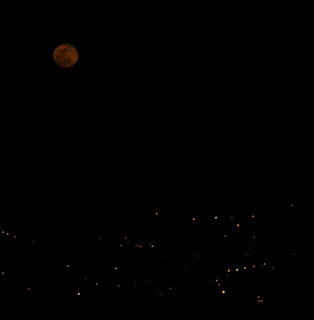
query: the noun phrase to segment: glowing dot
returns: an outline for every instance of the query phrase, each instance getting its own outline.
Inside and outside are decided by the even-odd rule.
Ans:
[[[246,270],[246,267],[243,268]]]
[[[2,231],[2,234],[6,233],[4,232],[6,231]]]
[[[218,217],[216,215],[215,217],[216,221]]]
[[[252,219],[253,218],[256,216],[252,215]]]
[[[158,215],[158,212],[156,212],[155,215]]]
[[[118,289],[120,286],[121,285],[117,285]]]
[[[13,237],[16,238],[16,236]]]
[[[80,295],[80,293],[77,294]]]
[[[218,284],[217,282],[217,286],[220,286],[219,282]]]
[[[192,218],[192,221],[195,221],[195,218]]]
[[[217,282],[218,282],[218,279],[214,280]]]
[[[236,270],[237,271],[239,271],[238,267]]]
[[[239,224],[237,224],[237,227],[239,227]]]
[[[229,269],[226,271],[230,272],[232,270]]]
[[[252,265],[252,268],[256,267],[254,266],[256,265]]]
[[[30,288],[28,288],[28,291],[30,291]]]
[[[115,271],[116,270],[119,268],[115,267]]]
[[[9,234],[10,233],[5,234],[8,236]]]
[[[120,247],[122,247],[122,244],[120,244]]]
[[[71,266],[67,265],[67,269],[68,268]]]
[[[225,292],[225,290],[222,290],[223,295]]]
[[[263,263],[264,267],[266,264],[267,263]]]

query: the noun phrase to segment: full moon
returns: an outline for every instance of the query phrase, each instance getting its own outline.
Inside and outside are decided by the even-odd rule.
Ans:
[[[56,63],[61,67],[70,67],[74,65],[77,62],[78,58],[78,53],[75,47],[69,44],[63,44],[58,46],[55,50],[53,54],[53,58]]]

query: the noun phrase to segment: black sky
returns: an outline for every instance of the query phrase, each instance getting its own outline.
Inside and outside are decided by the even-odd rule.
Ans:
[[[68,226],[79,216],[96,225],[101,211],[109,219],[120,222],[130,215],[143,215],[154,208],[174,208],[187,211],[196,208],[205,208],[210,201],[219,207],[222,202],[241,201],[255,205],[267,202],[273,203],[301,197],[309,202],[311,174],[312,125],[310,116],[312,81],[311,42],[312,36],[306,9],[295,3],[283,6],[262,7],[243,5],[226,6],[222,8],[144,7],[87,7],[74,9],[42,8],[42,14],[29,8],[7,21],[2,53],[2,109],[1,123],[3,209],[9,221],[18,219],[29,224],[43,223],[60,227],[60,218]],[[71,43],[79,52],[79,61],[73,68],[65,69],[58,67],[52,59],[53,50],[61,43]]]

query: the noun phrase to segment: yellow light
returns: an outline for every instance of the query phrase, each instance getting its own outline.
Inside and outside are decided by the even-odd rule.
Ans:
[[[80,295],[80,293],[77,294]]]
[[[217,282],[217,286],[220,286],[219,282],[218,284]]]
[[[218,282],[218,279],[214,280],[217,282]]]
[[[117,270],[117,267],[115,267],[115,270]]]
[[[256,267],[254,266],[256,265],[252,265],[252,268]]]
[[[246,267],[243,268],[246,270]]]
[[[10,233],[5,234],[8,236],[9,234]]]
[[[69,265],[67,265],[67,268],[69,268]]]
[[[257,296],[258,300],[260,297],[261,296]]]
[[[236,270],[237,271],[239,271],[238,267]]]
[[[263,263],[264,267],[266,264],[267,263]]]
[[[215,220],[216,219],[219,217],[215,216]]]
[[[120,244],[120,247],[122,247],[122,244]]]
[[[192,218],[193,221],[195,221],[195,218]]]
[[[237,224],[237,227],[239,227],[239,224]]]
[[[292,254],[295,256],[296,254],[297,253]]]
[[[139,245],[139,247],[142,247],[142,245]]]
[[[118,289],[120,286],[121,285],[117,285]]]
[[[252,215],[252,219],[253,218],[256,216]]]
[[[259,301],[262,303],[263,303],[263,300]]]
[[[260,300],[257,301],[260,302]]]
[[[2,231],[3,235],[5,232],[6,231]]]
[[[225,290],[222,290],[223,295],[225,292]]]
[[[151,245],[151,247],[154,247],[154,245]]]
[[[293,204],[291,204],[291,207],[293,207]]]
[[[232,270],[229,269],[226,271],[230,272]]]
[[[156,212],[155,215],[158,215],[158,212]]]

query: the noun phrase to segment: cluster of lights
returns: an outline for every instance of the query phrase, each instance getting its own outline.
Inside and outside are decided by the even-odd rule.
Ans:
[[[259,296],[257,296],[257,302],[262,303],[265,301]],[[136,247],[140,248],[143,246],[140,244],[134,243],[132,244]],[[126,236],[125,235],[124,239],[127,244],[131,244],[130,243],[129,239],[128,241]],[[217,286],[221,288],[221,282],[220,284],[217,278],[216,280]],[[9,237],[10,233],[3,230],[2,233],[3,234],[7,233],[5,234]],[[148,246],[153,248],[154,246],[155,245],[150,242],[149,241]],[[250,266],[242,266],[243,270],[247,270]],[[234,269],[236,272],[240,271],[240,267],[238,267]],[[226,276],[228,276],[231,271],[231,269],[227,269],[228,274],[227,272]],[[224,294],[227,292],[223,289],[221,289],[221,293]],[[214,216],[214,220],[218,220],[218,216]],[[255,219],[255,217],[254,213],[250,216]],[[262,265],[266,267],[266,262],[263,262]],[[117,284],[116,287],[120,289],[120,284]],[[194,218],[193,216],[192,221],[196,221],[196,220],[195,216]],[[238,227],[241,225],[237,222],[236,227]],[[251,267],[254,268],[257,266],[253,264]],[[82,293],[78,292],[77,292],[78,297]],[[230,218],[232,221],[234,218],[232,215]],[[123,247],[123,244],[121,242],[120,247]],[[114,267],[115,270],[118,270],[118,267]],[[84,277],[84,280],[87,281],[87,277]],[[70,268],[70,264],[65,267]],[[31,290],[28,286],[27,291]],[[158,213],[159,212],[155,212],[156,217]],[[295,256],[296,254],[294,251],[293,255]],[[185,265],[184,263],[184,267],[187,267],[186,263]],[[98,282],[96,282],[96,286],[98,286]],[[225,233],[224,237],[228,236]],[[292,203],[290,207],[293,207]],[[2,272],[2,275],[4,275],[4,272]],[[15,234],[13,237],[16,238]],[[100,240],[100,236],[98,239]],[[273,271],[274,267],[272,267]],[[252,237],[255,238],[255,236]],[[34,241],[31,242],[34,243]],[[136,282],[133,283],[136,284]],[[171,287],[168,288],[171,289]],[[161,293],[158,294],[161,295]]]

